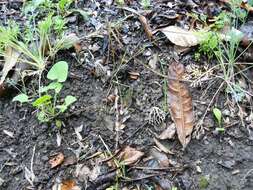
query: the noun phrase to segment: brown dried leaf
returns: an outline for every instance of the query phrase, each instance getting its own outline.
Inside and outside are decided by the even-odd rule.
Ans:
[[[58,154],[49,160],[49,164],[51,165],[51,168],[53,168],[63,163],[64,159],[64,157],[63,153],[58,153]]]
[[[144,154],[143,152],[136,150],[136,149],[129,146],[128,146],[123,149],[123,150],[119,155],[119,159],[126,165],[131,165],[138,161]]]
[[[76,185],[76,184],[75,180],[66,180],[62,182],[61,186],[61,190],[72,190]]]
[[[140,74],[137,72],[129,71],[131,72],[128,72],[130,79],[137,80],[139,78]]]
[[[147,20],[146,17],[145,17],[141,15],[139,17],[140,22],[141,22],[145,32],[149,40],[152,40],[153,36],[152,30],[149,25]]]
[[[12,48],[11,47],[7,47],[5,52],[4,55],[5,61],[4,66],[2,72],[3,73],[0,81],[0,85],[2,85],[9,72],[16,64],[20,55],[20,53]]]
[[[192,99],[190,95],[190,93],[186,86],[181,82],[179,81],[182,79],[184,72],[184,67],[183,65],[179,63],[173,62],[169,67],[168,78],[169,76],[168,85],[168,101],[170,108],[171,116],[176,125],[177,132],[179,141],[183,146],[185,148],[191,139],[191,134],[193,130],[193,126],[194,118],[192,107]]]
[[[176,130],[175,123],[170,124],[172,125],[167,126],[167,128],[157,137],[162,140],[168,139],[172,139],[174,137]]]
[[[153,148],[150,150],[150,156],[151,156],[158,162],[160,167],[168,167],[170,164],[170,162],[166,154],[158,151],[159,150],[157,150]]]
[[[176,45],[183,47],[191,47],[199,44],[199,43],[201,39],[193,32],[195,31],[189,31],[176,26],[170,26],[166,27],[159,30],[164,33],[169,40]]]

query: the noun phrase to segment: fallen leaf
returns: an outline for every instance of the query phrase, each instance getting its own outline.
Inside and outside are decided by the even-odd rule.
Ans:
[[[72,190],[76,185],[76,184],[75,180],[71,180],[73,179],[69,180],[66,180],[62,182],[61,186],[61,190]]]
[[[201,39],[196,35],[194,31],[189,31],[176,26],[170,26],[166,27],[158,30],[162,32],[163,32],[170,41],[176,45],[183,47],[190,47],[198,45]]]
[[[64,157],[63,153],[58,153],[58,154],[49,160],[49,164],[51,165],[51,168],[54,168],[59,165],[63,163],[64,159]]]
[[[136,150],[136,149],[129,146],[127,146],[127,148],[126,146],[120,154],[119,154],[118,158],[126,165],[131,165],[137,162],[144,154],[143,152]]]
[[[174,137],[176,130],[175,123],[173,123],[167,127],[158,137],[159,139],[163,140],[168,139],[172,139]]]
[[[132,72],[128,72],[130,76],[131,79],[136,80],[139,78],[140,74],[137,72],[130,71]]]
[[[168,167],[170,165],[170,161],[169,160],[165,153],[160,152],[157,150],[153,148],[152,148],[150,152],[150,156],[151,156],[159,163],[160,167]]]
[[[104,99],[103,98],[103,102],[107,103],[107,104],[111,103],[115,103],[114,102],[116,98],[117,97],[113,94],[111,94],[108,96]]]
[[[72,179],[68,180],[66,180],[61,183],[55,183],[52,188],[52,190],[81,190],[81,188],[76,185],[76,181]]]
[[[157,67],[158,59],[158,55],[156,52],[151,59],[150,59],[148,64],[151,68],[155,70]]]
[[[80,40],[77,36],[76,34],[73,33],[69,34],[65,36],[63,36],[60,40],[56,41],[56,44],[54,45],[60,49],[68,49],[74,46],[74,48],[78,48],[76,49],[78,52],[79,48],[78,45],[76,44],[78,44]]]
[[[5,61],[2,71],[2,76],[0,82],[1,87],[3,83],[9,72],[16,64],[20,55],[20,53],[14,49],[10,47],[7,47],[5,51],[4,56]]]
[[[152,30],[151,29],[148,23],[148,21],[142,14],[141,16],[140,14],[139,19],[142,25],[147,36],[149,40],[152,40],[153,36]]]
[[[191,134],[193,130],[193,125],[194,117],[192,107],[192,99],[190,95],[190,93],[186,86],[181,82],[179,81],[182,79],[184,72],[184,67],[181,63],[173,62],[169,67],[168,78],[169,76],[168,85],[168,104],[169,102],[171,116],[176,126],[178,138],[180,142],[183,146],[184,149],[190,141],[191,139]]]
[[[167,148],[166,145],[161,142],[155,138],[153,138],[154,141],[158,149],[163,152],[169,154],[175,154]]]
[[[65,157],[63,164],[63,166],[67,166],[72,165],[76,163],[77,163],[77,158],[74,156],[70,156],[66,158]]]
[[[75,176],[81,181],[87,181],[88,179],[92,181],[94,181],[100,174],[101,176],[101,167],[98,165],[96,165],[92,168],[94,169],[91,169],[88,167],[82,164],[78,164],[76,167]]]

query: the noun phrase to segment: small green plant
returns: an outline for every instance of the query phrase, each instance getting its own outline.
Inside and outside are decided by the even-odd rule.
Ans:
[[[58,5],[60,11],[65,12],[63,11],[68,11],[68,9],[69,9],[71,4],[72,4],[74,0],[59,0]]]
[[[215,21],[214,23],[210,25],[211,30],[216,31],[222,30],[225,26],[230,25],[231,21],[231,14],[227,12],[223,11],[218,15],[219,16],[214,17]]]
[[[122,6],[123,5],[125,4],[124,0],[116,0],[116,2],[117,4]]]
[[[54,18],[53,16],[54,25],[55,26],[53,26],[56,33],[60,36],[61,36],[66,28],[66,20],[61,16],[55,16]]]
[[[206,189],[208,187],[209,183],[207,177],[203,176],[201,176],[199,182],[199,188],[202,190],[202,189]]]
[[[53,66],[49,71],[47,75],[47,78],[52,81],[52,82],[48,84],[48,85],[41,88],[39,92],[40,96],[36,100],[32,102],[32,106],[36,108],[37,110],[37,117],[40,122],[45,123],[43,122],[48,122],[54,119],[59,115],[67,110],[70,105],[74,103],[77,99],[73,96],[69,96],[71,95],[66,96],[64,100],[64,103],[60,104],[58,100],[60,92],[63,86],[63,84],[62,83],[66,81],[68,73],[68,66],[67,62],[63,61],[60,61],[53,65]],[[25,94],[19,94],[18,96],[14,97],[13,101],[17,101],[21,103],[29,102],[29,97]],[[56,121],[58,122],[57,126],[60,126],[59,121],[59,120]]]
[[[171,190],[178,190],[177,187],[172,187]]]
[[[203,54],[207,56],[208,60],[209,60],[215,56],[215,53],[218,49],[218,47],[220,40],[219,36],[214,32],[210,31],[211,32],[201,32],[200,35],[201,39],[202,39],[200,43],[199,48],[195,55],[195,59],[199,60],[198,59],[200,58],[200,54]]]
[[[144,9],[146,9],[150,8],[151,4],[150,0],[141,0],[141,3],[140,3]]]
[[[19,26],[15,23],[11,21],[7,27],[0,26],[0,56],[4,57],[8,57],[10,53],[16,52],[17,56],[15,62],[11,63],[11,68],[6,60],[3,71],[5,71],[4,75],[6,76],[10,69],[15,66],[19,62],[26,65],[28,69],[19,73],[22,79],[29,75],[39,75],[39,80],[38,84],[40,89],[41,76],[46,67],[48,62],[53,59],[57,52],[60,50],[69,48],[79,40],[74,34],[66,35],[55,35],[57,32],[53,29],[54,23],[52,19],[52,15],[50,15],[40,22],[38,24],[35,29],[33,28],[26,28],[24,36],[19,29]],[[62,25],[57,31],[62,32]],[[2,83],[6,78],[1,78]]]
[[[221,109],[215,108],[214,107],[213,112],[214,116],[217,122],[219,127],[215,129],[217,130],[215,131],[218,131],[223,132],[224,130],[224,128],[222,126],[222,112],[219,110]]]

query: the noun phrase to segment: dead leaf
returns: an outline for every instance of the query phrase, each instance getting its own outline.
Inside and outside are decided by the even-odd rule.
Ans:
[[[146,17],[145,18],[142,14],[141,16],[140,14],[139,19],[142,25],[147,36],[149,40],[152,40],[153,36],[152,30],[149,25],[147,20]]]
[[[175,154],[167,148],[166,145],[161,142],[155,138],[153,138],[154,141],[156,145],[159,150],[165,152],[163,153],[171,154]]]
[[[75,180],[71,180],[73,179],[69,180],[66,180],[62,182],[61,186],[61,190],[72,190],[76,185],[76,184]]]
[[[77,49],[77,52],[79,47],[77,47],[77,43],[78,44],[80,40],[75,33],[71,33],[65,36],[61,39],[57,41],[56,42],[55,46],[56,46],[60,49],[68,49],[74,46],[74,48],[77,48],[76,51]]]
[[[166,27],[158,30],[162,32],[163,32],[170,41],[176,45],[183,47],[190,47],[198,45],[201,39],[196,35],[194,31],[189,31],[176,26],[170,26]]]
[[[118,158],[126,165],[131,165],[137,162],[144,154],[143,152],[136,150],[136,149],[129,146],[127,146],[127,148],[126,146],[120,154],[119,154]]]
[[[49,160],[49,164],[51,165],[51,168],[54,168],[59,165],[63,163],[64,159],[64,157],[63,153],[58,153],[58,154]]]
[[[20,55],[20,53],[14,49],[10,47],[7,47],[5,51],[4,56],[5,61],[2,72],[2,76],[0,82],[1,87],[10,70],[13,69],[13,68],[16,64]]]
[[[160,167],[168,167],[170,164],[170,162],[168,158],[165,153],[160,152],[157,150],[153,148],[152,148],[150,152],[150,156],[151,156],[159,163]]]
[[[158,58],[158,54],[156,52],[151,59],[150,59],[148,64],[151,68],[155,70],[157,67]]]
[[[75,176],[81,181],[87,181],[88,179],[92,181],[94,181],[100,174],[101,176],[101,167],[98,165],[96,165],[92,168],[94,169],[91,169],[88,167],[82,164],[78,164],[76,167]]]
[[[72,165],[76,163],[77,163],[77,158],[74,156],[70,156],[66,158],[65,157],[63,164],[63,166],[67,166]]]
[[[139,78],[140,74],[137,72],[130,71],[132,72],[128,72],[130,76],[130,79],[137,80]]]
[[[173,123],[167,127],[158,137],[159,139],[163,140],[168,139],[172,139],[174,137],[176,130],[175,123]]]
[[[115,103],[114,102],[116,98],[117,97],[113,94],[111,94],[102,100],[104,101],[103,102],[107,103],[107,104],[111,103]]]
[[[191,139],[191,134],[193,130],[193,125],[194,117],[192,107],[192,99],[190,95],[190,93],[186,86],[181,82],[179,81],[182,79],[184,72],[184,67],[181,63],[173,62],[169,67],[168,77],[170,78],[168,81],[168,101],[170,108],[171,117],[175,123],[177,131],[179,141],[183,146],[185,148]]]

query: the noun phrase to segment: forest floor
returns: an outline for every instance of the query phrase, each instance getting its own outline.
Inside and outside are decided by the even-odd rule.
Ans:
[[[175,44],[160,32],[154,33],[150,41],[137,14],[145,16],[152,31],[171,25],[177,25],[185,28],[193,23],[188,13],[194,13],[200,15],[217,15],[227,7],[226,3],[215,1],[204,2],[200,1],[177,1],[157,0],[151,1],[151,5],[146,9],[137,1],[128,1],[123,6],[109,0],[73,2],[73,8],[91,12],[86,21],[77,13],[67,15],[67,32],[76,34],[80,40],[78,52],[73,49],[58,51],[53,62],[63,60],[69,63],[69,74],[60,96],[72,95],[78,99],[60,118],[64,126],[57,128],[53,122],[40,123],[36,117],[36,110],[30,105],[11,101],[19,93],[11,89],[0,98],[0,190],[23,190],[27,189],[42,190],[69,190],[73,189],[108,190],[118,189],[169,190],[196,190],[200,189],[215,190],[253,190],[253,131],[252,96],[245,95],[241,101],[236,101],[221,85],[223,81],[220,77],[221,69],[217,68],[210,73],[206,71],[218,64],[214,57],[209,60],[203,54],[197,61],[195,54],[199,47],[191,47],[186,50],[178,50]],[[168,108],[167,79],[168,68],[175,59],[185,66],[185,84],[191,93],[194,117],[194,130],[190,141],[184,150],[176,136],[162,140],[159,135],[172,125],[173,121]],[[23,25],[26,18],[22,13],[23,1],[2,1],[0,7],[2,24],[9,20],[13,20]],[[234,79],[248,92],[252,94],[252,82],[240,76]],[[160,110],[162,115],[157,124],[150,122],[150,112],[155,109]],[[222,112],[222,126],[219,126],[212,111],[215,106]],[[57,155],[64,155],[64,160],[52,168],[51,161]],[[37,81],[30,78],[26,83],[28,89],[32,89],[37,85]],[[251,67],[245,70],[245,75],[252,80],[253,72]],[[248,51],[249,57],[243,57],[236,62],[252,63]],[[42,83],[47,84],[47,79],[43,74]],[[249,13],[246,22],[252,24]],[[192,82],[200,78],[200,82],[196,84]]]

